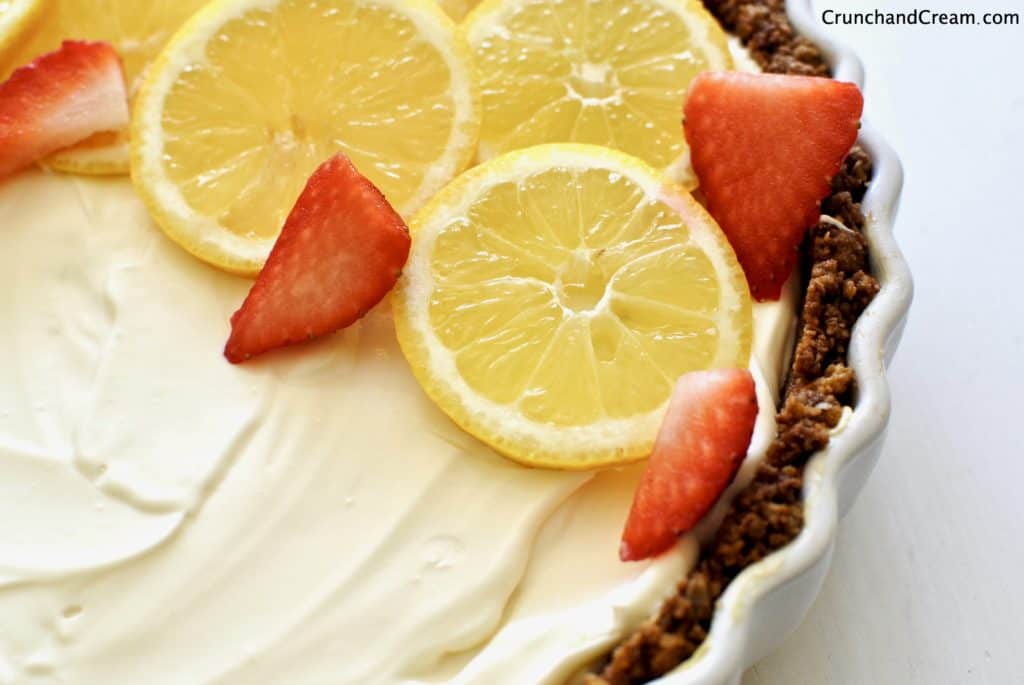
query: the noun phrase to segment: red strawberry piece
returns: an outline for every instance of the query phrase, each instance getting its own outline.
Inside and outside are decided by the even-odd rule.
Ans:
[[[65,41],[57,51],[43,55],[29,64],[14,71],[8,80],[0,85],[0,178],[12,173],[47,155],[85,139],[98,132],[120,130],[128,125],[129,117],[127,97],[121,63],[116,51],[107,43],[97,42]]]
[[[684,108],[684,127],[694,168],[709,210],[728,237],[747,276],[752,295],[759,300],[776,300],[796,263],[798,248],[806,230],[818,220],[821,200],[829,194],[831,180],[856,139],[864,100],[856,85],[817,77],[706,71],[693,80]]]
[[[619,557],[624,561],[644,560],[672,548],[679,535],[693,528],[711,508],[734,477],[748,450],[757,414],[757,404],[754,381],[749,371],[744,369],[719,369],[685,374],[677,382],[644,474],[636,492],[622,538]]]
[[[274,348],[297,343],[347,327],[360,318],[393,288],[409,255],[410,237],[407,226],[378,189],[339,153],[316,168],[291,211],[265,265],[240,309],[231,318],[232,331],[223,354],[234,364]]]

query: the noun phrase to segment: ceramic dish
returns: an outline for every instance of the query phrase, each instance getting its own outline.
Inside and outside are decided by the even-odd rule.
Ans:
[[[697,653],[673,672],[654,682],[660,685],[738,685],[745,670],[775,649],[799,624],[819,593],[829,568],[840,518],[849,509],[880,457],[892,404],[885,370],[899,342],[913,295],[911,273],[894,238],[893,230],[902,184],[902,168],[898,157],[881,136],[865,123],[858,141],[873,158],[874,176],[861,206],[868,220],[864,232],[869,244],[872,272],[880,281],[881,291],[857,321],[852,335],[848,362],[858,375],[854,411],[844,430],[833,437],[828,447],[809,460],[805,480],[805,527],[793,543],[742,572],[732,583],[720,599],[709,636]],[[824,33],[809,0],[790,0],[787,11],[796,29],[822,49],[830,61],[835,78],[854,82],[863,88],[864,74],[859,57]]]

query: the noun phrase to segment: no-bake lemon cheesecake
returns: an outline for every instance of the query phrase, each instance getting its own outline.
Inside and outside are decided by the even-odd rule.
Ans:
[[[751,48],[740,47],[697,3],[488,0],[458,28],[427,0],[216,0],[186,19],[161,17],[148,69],[123,57],[132,101],[131,178],[55,173],[84,154],[82,146],[45,151],[42,168],[13,171],[0,182],[0,355],[0,515],[0,683],[497,683],[644,682],[688,657],[700,634],[662,622],[666,606],[716,597],[730,576],[715,565],[716,530],[733,531],[770,478],[790,505],[809,443],[785,439],[798,408],[820,399],[816,437],[838,422],[851,379],[840,369],[846,342],[824,323],[831,301],[850,326],[876,287],[867,275],[856,203],[867,179],[862,153],[849,155],[824,203],[797,270],[747,286],[754,270],[708,182],[695,110],[685,137],[678,123],[687,89],[706,70],[776,71],[792,41],[767,49],[738,20],[758,12],[708,4]],[[694,528],[640,562],[620,562],[620,539],[678,375],[713,367],[748,369],[757,404],[736,477]],[[18,35],[23,52],[88,3],[59,0]],[[347,307],[323,336],[301,309],[310,300]],[[391,240],[341,233],[338,245],[314,236],[379,223],[386,204]],[[108,129],[85,144],[117,158],[127,127]],[[292,308],[299,333],[267,331],[276,301]],[[117,40],[72,22],[63,38]],[[410,254],[384,275],[367,268],[398,250]],[[24,156],[25,127],[0,148]],[[710,215],[685,190],[700,181]],[[705,627],[711,616],[703,605],[686,620]],[[676,585],[695,568],[707,578],[696,583]],[[784,536],[759,543],[761,555],[785,542]],[[352,166],[320,164],[340,151]],[[781,22],[777,5],[762,21]]]

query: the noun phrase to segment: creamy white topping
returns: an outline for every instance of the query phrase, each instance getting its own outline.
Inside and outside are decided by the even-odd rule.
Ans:
[[[762,71],[759,66],[737,37],[730,35],[727,39],[728,47],[733,63],[733,68],[737,71],[742,71],[754,73]]]
[[[397,349],[386,302],[345,333],[235,368],[220,356],[230,317],[250,283],[216,272],[177,249],[154,228],[125,180],[76,180],[33,172],[0,184],[0,354],[9,362],[0,366],[0,683],[345,683],[423,685],[428,683],[561,684],[654,612],[696,557],[698,539],[712,533],[733,493],[748,481],[774,434],[774,404],[795,326],[795,279],[779,303],[756,304],[753,363],[761,409],[748,458],[731,489],[696,531],[654,562],[626,565],[617,560],[618,539],[642,465],[595,474],[528,470],[507,462],[453,426],[420,392]],[[734,39],[729,45],[738,69],[758,70]]]
[[[696,556],[696,537],[688,535],[673,552],[649,564],[622,564],[617,560],[618,539],[642,465],[596,474],[527,470],[501,458],[451,424],[421,393],[397,347],[386,302],[346,332],[237,367],[220,356],[230,317],[251,283],[216,271],[174,246],[153,226],[126,180],[87,180],[30,172],[0,183],[0,420],[0,683],[206,684],[219,683],[559,683],[653,612]],[[782,302],[756,305],[755,369],[766,370],[759,386],[762,408],[743,482],[774,433],[774,399],[794,321],[792,287]],[[701,529],[705,532],[721,513],[721,505]]]

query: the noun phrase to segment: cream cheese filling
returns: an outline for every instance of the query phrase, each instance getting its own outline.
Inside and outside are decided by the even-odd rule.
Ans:
[[[530,470],[508,462],[455,427],[420,391],[399,352],[386,302],[345,332],[235,368],[221,357],[230,315],[243,299],[250,282],[217,272],[178,249],[155,228],[126,180],[82,179],[31,172],[0,183],[0,382],[0,683],[139,685],[295,683],[383,685],[563,683],[652,614],[697,557],[698,539],[713,532],[732,494],[748,481],[775,434],[775,404],[795,329],[796,281],[792,278],[779,302],[756,304],[753,360],[761,408],[749,456],[725,498],[673,551],[651,562],[625,565],[617,560],[618,539],[643,465],[594,474]],[[729,45],[740,69],[757,70],[735,40]]]
[[[173,245],[154,227],[126,180],[89,180],[31,172],[0,183],[0,355],[7,362],[0,366],[0,683],[206,684],[221,683],[560,683],[652,613],[696,557],[696,535],[686,536],[674,551],[648,564],[623,564],[617,560],[618,539],[642,465],[596,474],[530,470],[504,460],[451,424],[422,394],[398,350],[386,302],[345,332],[236,368],[221,357],[230,314],[244,297],[250,282],[217,272]],[[774,403],[794,325],[795,288],[781,302],[755,305],[755,369],[762,407],[743,481],[774,435]]]

